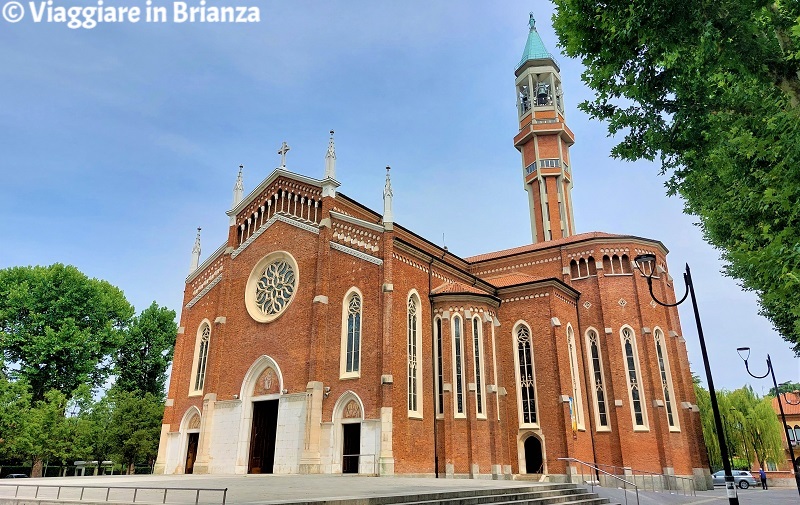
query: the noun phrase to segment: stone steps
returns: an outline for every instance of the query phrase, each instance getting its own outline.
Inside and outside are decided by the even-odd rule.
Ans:
[[[366,497],[330,500],[282,502],[282,505],[599,505],[610,504],[610,501],[573,484],[544,483],[522,487],[447,491],[409,495],[395,495],[379,497]]]

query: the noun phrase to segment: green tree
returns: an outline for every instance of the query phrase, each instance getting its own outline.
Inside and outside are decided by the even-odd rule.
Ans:
[[[787,383],[782,383],[778,385],[778,393],[790,393],[800,391],[800,383],[794,382],[785,382]],[[774,387],[771,387],[768,393],[768,396],[774,397],[776,396],[776,392]]]
[[[141,395],[113,388],[109,393],[110,401],[112,405],[112,421],[108,429],[110,439],[113,445],[113,452],[118,461],[126,465],[128,473],[133,474],[135,463],[145,463],[152,465],[157,455],[164,405],[161,397],[148,393]]]
[[[141,394],[149,393],[163,398],[167,374],[167,370],[172,359],[177,331],[175,320],[175,312],[154,302],[134,319],[125,333],[125,337],[117,353],[114,372],[117,377],[115,385],[116,388]]]
[[[25,383],[8,381],[4,374],[0,372],[0,460],[19,457],[20,436],[27,423],[29,413],[31,396]]]
[[[694,387],[697,403],[700,413],[700,418],[703,436],[708,456],[709,464],[713,472],[723,467],[720,447],[718,441],[709,392],[696,381]]]
[[[42,477],[42,465],[44,461],[62,461],[66,459],[72,442],[72,431],[65,415],[65,410],[67,406],[67,397],[58,390],[53,389],[45,393],[44,398],[35,402],[24,417],[25,421],[15,444],[17,454],[32,461],[32,467],[31,477]]]
[[[30,386],[33,400],[43,400],[47,391],[55,388],[68,396],[83,383],[93,388],[102,385],[110,370],[112,356],[119,347],[123,332],[134,311],[120,290],[107,282],[89,278],[72,266],[55,264],[48,267],[16,267],[0,270],[0,350],[3,354],[3,365],[11,379],[24,379]]]
[[[800,2],[784,0],[682,0],[554,0],[558,8],[554,25],[566,54],[581,58],[586,68],[582,78],[596,93],[595,99],[580,106],[593,117],[608,122],[609,133],[623,135],[611,154],[624,160],[660,159],[669,193],[683,196],[686,212],[698,216],[706,240],[722,251],[727,274],[740,279],[742,286],[758,293],[762,310],[781,334],[800,352],[800,232],[800,140],[800,77]]]

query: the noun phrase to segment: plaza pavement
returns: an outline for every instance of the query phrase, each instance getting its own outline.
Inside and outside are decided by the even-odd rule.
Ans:
[[[176,476],[149,475],[73,477],[38,479],[3,479],[0,483],[0,505],[16,503],[35,504],[54,499],[58,491],[57,486],[64,486],[60,491],[62,499],[77,500],[80,486],[84,486],[84,502],[99,503],[105,501],[106,486],[125,489],[113,489],[108,500],[115,503],[132,503],[133,488],[170,488],[167,504],[195,504],[195,491],[179,491],[180,488],[227,488],[227,503],[244,505],[259,504],[274,504],[307,500],[331,500],[352,499],[398,495],[407,495],[501,487],[521,487],[537,485],[529,481],[506,481],[396,477],[376,477],[333,475],[257,475],[235,476],[186,475]],[[724,489],[718,488],[713,491],[698,492],[696,497],[665,493],[639,492],[639,505],[723,505],[728,503]],[[780,488],[771,490],[751,489],[739,491],[740,505],[786,505],[800,503],[796,489]],[[624,490],[595,487],[594,491],[618,503],[626,503]],[[151,491],[139,489],[137,502],[161,502],[162,491]],[[211,505],[221,503],[221,493],[201,492],[198,503]],[[23,485],[18,492],[18,498],[25,498],[24,502],[12,501],[17,485]],[[629,492],[627,504],[636,504],[635,497]],[[39,501],[32,499],[39,484]]]

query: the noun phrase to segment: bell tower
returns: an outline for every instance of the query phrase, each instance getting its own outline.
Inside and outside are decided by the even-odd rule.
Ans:
[[[570,236],[575,234],[571,196],[572,180],[569,162],[569,148],[574,142],[574,135],[565,123],[562,87],[558,63],[546,49],[536,28],[534,16],[531,12],[529,23],[530,29],[524,52],[515,72],[518,114],[520,131],[514,138],[514,144],[522,156],[522,174],[530,210],[532,241],[536,243]]]

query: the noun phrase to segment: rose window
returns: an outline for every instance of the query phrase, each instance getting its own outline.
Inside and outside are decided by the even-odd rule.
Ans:
[[[255,304],[262,313],[269,316],[276,315],[282,311],[288,304],[295,290],[295,274],[291,265],[286,261],[282,259],[270,264],[266,267],[256,284],[255,291]]]

